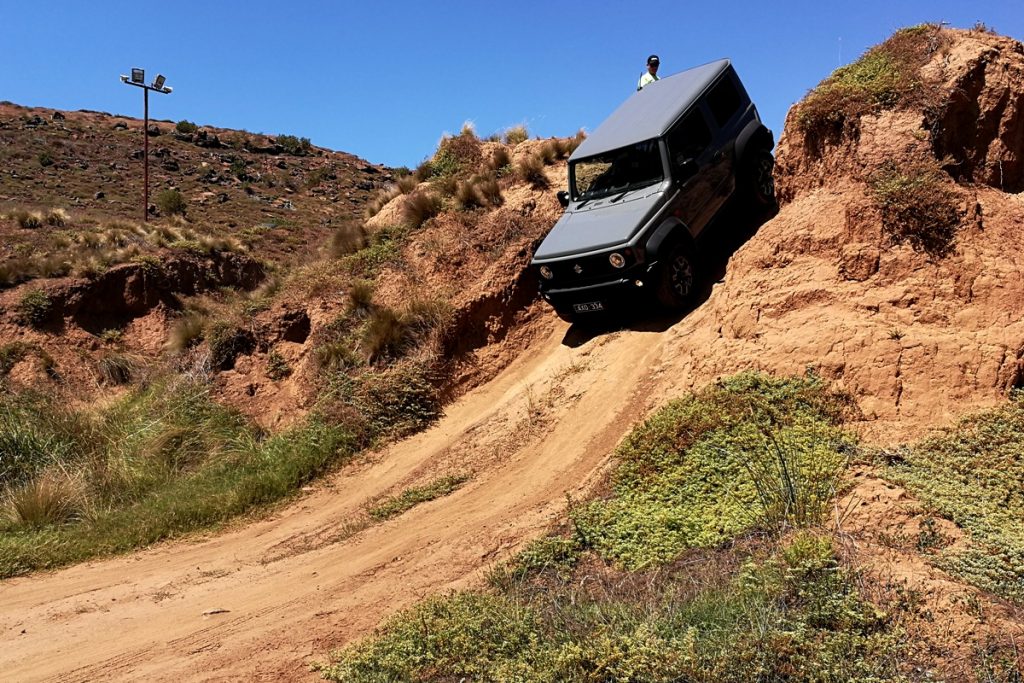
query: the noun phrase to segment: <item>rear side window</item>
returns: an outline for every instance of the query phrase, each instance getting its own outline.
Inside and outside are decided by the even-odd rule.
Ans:
[[[668,144],[672,163],[677,166],[689,159],[698,157],[709,145],[712,138],[710,130],[700,109],[693,109],[668,136]]]
[[[707,102],[714,118],[719,127],[724,126],[732,117],[740,107],[741,99],[739,93],[731,79],[726,77],[713,87],[708,95]]]

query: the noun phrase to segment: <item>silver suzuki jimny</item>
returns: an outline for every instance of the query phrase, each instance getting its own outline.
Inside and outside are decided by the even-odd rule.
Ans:
[[[536,250],[531,263],[539,275],[541,294],[564,320],[581,320],[597,312],[629,308],[639,296],[652,296],[664,306],[677,311],[691,305],[701,264],[698,239],[709,225],[712,233],[722,228],[712,220],[731,198],[768,210],[775,207],[773,135],[763,124],[729,60],[723,59],[666,77],[633,94],[580,145],[568,160],[569,189],[557,193],[565,212]]]

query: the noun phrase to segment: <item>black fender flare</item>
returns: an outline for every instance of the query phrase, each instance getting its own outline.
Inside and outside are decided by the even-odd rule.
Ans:
[[[680,220],[674,216],[665,219],[653,232],[646,242],[645,248],[648,262],[657,261],[664,249],[670,247],[681,240],[692,247],[694,243],[694,239],[686,225]]]
[[[737,137],[735,149],[736,159],[741,162],[745,159],[748,146],[752,149],[765,149],[769,151],[773,149],[774,145],[774,138],[772,132],[760,122],[755,120],[750,122],[741,132]]]

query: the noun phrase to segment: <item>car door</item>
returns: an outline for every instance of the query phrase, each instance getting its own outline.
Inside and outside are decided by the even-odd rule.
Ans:
[[[706,171],[712,164],[712,131],[701,108],[695,106],[668,134],[666,140],[668,148],[670,170],[678,193],[673,202],[672,213],[686,225],[695,237],[704,227],[708,201],[715,189]]]
[[[700,103],[713,130],[712,149],[710,161],[706,171],[709,177],[710,193],[706,208],[705,221],[710,221],[735,190],[735,174],[736,170],[735,149],[736,137],[738,133],[737,126],[741,112],[742,98],[736,86],[733,73],[729,70],[709,90]]]

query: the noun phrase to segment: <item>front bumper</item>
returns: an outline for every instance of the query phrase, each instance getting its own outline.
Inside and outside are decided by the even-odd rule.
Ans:
[[[559,287],[541,280],[540,295],[554,307],[561,317],[576,317],[605,312],[620,312],[633,309],[638,300],[645,300],[652,295],[655,281],[653,263],[648,267],[629,269],[633,272],[623,272],[621,277],[587,284]]]

